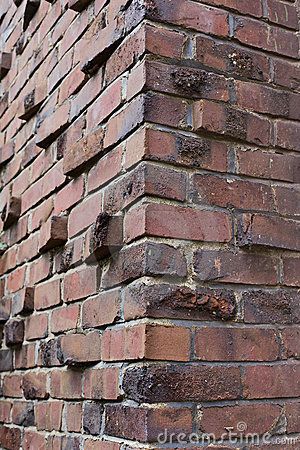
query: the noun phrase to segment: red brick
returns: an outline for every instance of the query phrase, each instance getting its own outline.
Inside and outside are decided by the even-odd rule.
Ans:
[[[59,279],[52,279],[43,283],[38,284],[35,289],[34,300],[34,305],[37,310],[49,308],[49,307],[60,304],[61,302],[60,288],[61,280]]]
[[[16,402],[13,404],[12,415],[12,421],[13,423],[18,425],[27,427],[29,426],[33,426],[34,424],[35,417],[34,416],[34,407],[33,402],[21,401],[20,402]]]
[[[178,4],[176,0],[172,0],[171,2],[167,2],[164,0],[157,0],[155,3],[155,8],[150,8],[147,17],[151,19],[160,21],[163,16],[163,21],[187,28],[193,29],[197,31],[220,36],[227,36],[228,32],[228,14],[224,11],[217,10],[198,3],[194,3],[189,0],[183,3]]]
[[[59,431],[61,428],[62,420],[63,402],[59,401],[48,401],[46,402],[38,402],[35,406],[35,418],[37,430],[46,431],[52,431],[54,430]]]
[[[285,324],[300,323],[299,304],[299,298],[295,292],[293,292],[278,290],[268,291],[257,290],[253,291],[248,291],[243,293],[242,298],[244,305],[244,321],[247,323],[276,323]]]
[[[88,175],[88,192],[93,191],[97,189],[116,177],[121,171],[122,158],[123,148],[120,146],[118,146],[100,159],[98,163],[92,167]]]
[[[79,319],[80,311],[80,306],[76,304],[74,305],[68,305],[68,306],[56,309],[52,312],[51,319],[51,333],[59,333],[73,329],[77,327]]]
[[[199,426],[202,432],[207,434],[211,433],[215,434],[217,438],[221,438],[226,428],[232,427],[232,432],[239,435],[241,432],[238,428],[239,423],[247,423],[247,433],[261,436],[266,433],[271,432],[273,426],[279,419],[284,410],[280,405],[264,403],[255,403],[253,404],[245,404],[217,407],[219,406],[205,407],[202,411],[202,415]]]
[[[84,266],[84,267],[75,271],[70,272],[66,275],[64,279],[63,294],[63,298],[66,303],[70,302],[96,294],[98,289],[99,283],[99,271],[97,266]]]
[[[267,0],[266,4],[267,12],[266,16],[270,21],[287,27],[292,29],[299,30],[299,24],[297,18],[296,5],[286,4],[273,0]]]
[[[82,404],[80,403],[69,403],[69,402],[65,404],[65,414],[66,427],[67,431],[72,432],[79,432],[81,431],[82,417]]]
[[[108,288],[120,283],[138,278],[142,276],[149,276],[166,275],[172,277],[184,277],[187,273],[186,261],[181,252],[177,249],[169,245],[149,242],[122,249],[118,255],[110,263],[109,270],[102,275],[102,287]]]
[[[23,441],[23,449],[26,450],[30,450],[34,448],[38,448],[40,450],[46,450],[46,439],[45,435],[31,430],[26,430],[24,434]]]
[[[35,360],[36,360],[35,354],[36,346],[35,348],[35,343],[30,343],[32,344],[23,345],[21,349],[19,350],[15,350],[15,368],[17,369],[21,369],[32,368],[36,366]]]
[[[132,171],[108,186],[104,191],[104,210],[108,213],[115,213],[126,207],[139,198],[146,195],[182,201],[186,199],[186,187],[187,183],[186,174],[171,169],[163,168],[147,163],[142,163]]]
[[[5,375],[3,379],[3,396],[8,397],[21,398],[23,394],[22,391],[22,375],[16,374],[13,374],[9,375]]]
[[[82,310],[82,324],[83,328],[101,327],[101,326],[114,323],[120,316],[120,293],[119,289],[117,289],[112,291],[102,292],[96,297],[87,300],[83,303]]]
[[[16,269],[8,275],[7,282],[7,289],[8,291],[13,293],[23,288],[25,279],[26,268],[27,267],[23,266]]]
[[[230,218],[226,213],[196,210],[190,208],[178,207],[162,204],[146,204],[132,209],[126,214],[124,223],[125,237],[126,243],[134,239],[146,236],[156,236],[170,238],[187,239],[197,241],[227,242],[231,240],[231,222]]]
[[[259,22],[255,20],[245,17],[237,17],[235,23],[235,38],[243,44],[255,47],[261,49],[280,54],[284,54],[292,58],[297,58],[299,46],[295,33],[289,30],[285,30],[275,26],[270,26],[263,22]]]
[[[274,329],[245,328],[204,327],[200,329],[196,329],[195,342],[195,354],[197,359],[208,361],[271,361],[279,359],[280,353],[280,348],[277,334]],[[263,341],[263,347],[261,344]]]
[[[298,123],[285,121],[278,121],[275,125],[275,144],[279,147],[296,151],[300,151],[300,127]]]
[[[298,401],[293,403],[288,403],[285,407],[285,413],[287,420],[287,432],[290,433],[296,432],[299,428],[300,409],[300,405]]]
[[[0,445],[4,448],[11,450],[17,450],[20,448],[21,442],[21,431],[19,428],[15,428],[11,427],[1,426],[0,431]]]
[[[291,286],[297,286],[300,278],[300,263],[299,259],[287,257],[283,259],[283,272],[284,284]]]
[[[156,442],[159,436],[164,434],[166,430],[175,437],[174,441],[176,442],[176,436],[181,433],[188,434],[192,433],[192,410],[188,408],[174,408],[165,406],[160,408],[147,408],[118,405],[107,405],[105,409],[105,434],[128,439],[137,439],[142,442]]]
[[[104,91],[99,97],[92,105],[89,109],[87,115],[87,131],[91,130],[100,124],[118,108],[122,102],[122,80],[118,78],[114,83],[107,87]]]
[[[24,396],[27,399],[43,399],[48,398],[49,394],[48,395],[47,380],[47,374],[43,372],[29,372],[24,375],[22,384]]]
[[[246,399],[262,398],[273,398],[294,397],[298,397],[300,392],[300,380],[299,376],[300,372],[300,365],[291,363],[287,365],[280,365],[264,366],[266,365],[249,366],[245,367],[245,371],[243,377],[243,394]]]
[[[287,358],[295,358],[300,359],[300,351],[299,347],[300,333],[300,328],[298,327],[292,327],[290,328],[286,327],[281,331],[281,335],[284,348],[284,353]]]
[[[87,334],[77,333],[65,335],[60,337],[58,343],[58,358],[61,363],[69,365],[74,365],[87,364],[92,362],[96,362],[101,360],[101,334],[95,331],[94,331]]]
[[[95,221],[97,216],[101,212],[102,196],[102,192],[92,195],[85,199],[74,208],[72,210],[69,217],[69,227],[68,234],[70,239],[81,231],[85,229]]]
[[[67,217],[63,216],[52,216],[46,223],[42,225],[40,232],[39,249],[41,253],[53,248],[63,245],[67,241],[68,235],[68,221]]]
[[[296,156],[286,154],[272,153],[268,153],[257,150],[252,150],[237,150],[238,173],[260,178],[271,179],[292,182],[298,182],[299,178],[299,171],[300,159]]]
[[[215,281],[228,283],[259,284],[276,285],[278,274],[278,258],[267,255],[244,252],[235,253],[225,250],[215,251],[199,250],[195,255],[195,271],[198,279],[204,281]]]
[[[82,177],[80,177],[70,182],[66,187],[65,187],[58,192],[55,196],[54,201],[54,214],[59,214],[64,211],[68,210],[81,200],[83,195],[84,185],[84,181]]]
[[[0,420],[3,424],[3,422],[9,423],[10,421],[10,416],[12,404],[10,401],[1,400],[0,403]]]
[[[29,269],[29,283],[33,285],[38,282],[43,280],[49,276],[51,269],[51,263],[50,256],[51,255],[47,254],[42,256],[30,264]]]
[[[47,148],[68,125],[69,123],[69,114],[70,106],[67,100],[62,105],[58,107],[48,116],[43,119],[40,124],[37,130],[36,140],[36,144],[40,147]]]
[[[84,389],[83,393],[85,398],[98,400],[105,399],[114,400],[118,399],[120,395],[119,384],[119,368],[100,368],[98,369],[90,369],[85,371],[84,378]]]
[[[72,176],[78,174],[91,159],[100,154],[103,150],[103,144],[104,132],[103,128],[100,128],[95,131],[91,133],[79,140],[75,143],[69,147],[67,147],[64,153],[63,168],[64,174]]]
[[[239,246],[262,246],[287,249],[296,251],[300,249],[300,227],[298,222],[290,220],[256,214],[245,214],[240,218],[239,225]],[[281,233],[283,228],[285,231],[284,235]]]
[[[138,359],[168,360],[187,361],[189,358],[190,334],[188,328],[169,326],[150,325],[137,325],[130,327],[125,327],[114,330],[105,330],[103,334],[103,344],[102,359],[106,361]]]
[[[81,385],[82,379],[82,375],[80,371],[77,371],[68,369],[67,371],[56,370],[51,373],[51,388],[50,386],[51,397],[55,398],[76,399],[80,399],[82,395],[82,389]]]
[[[48,314],[46,313],[44,314],[40,314],[28,317],[25,322],[25,336],[26,340],[30,340],[39,339],[47,337],[48,333]]]
[[[258,116],[254,114],[240,110],[221,104],[212,102],[208,100],[200,100],[195,103],[193,109],[193,127],[196,132],[203,130],[213,133],[228,136],[263,146],[267,146],[270,144],[271,134],[271,125],[269,120]]]
[[[226,144],[220,142],[212,141],[202,137],[193,136],[188,136],[177,133],[173,134],[150,128],[143,128],[132,135],[126,143],[125,166],[129,167],[142,160],[146,160],[161,161],[175,165],[215,170],[219,172],[226,172],[227,168],[227,148]]]

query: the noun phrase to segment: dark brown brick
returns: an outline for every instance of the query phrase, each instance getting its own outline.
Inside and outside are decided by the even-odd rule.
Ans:
[[[6,323],[5,326],[5,337],[6,345],[9,346],[21,345],[23,343],[24,337],[24,321],[22,320],[12,319]]]
[[[123,382],[123,388],[127,396],[131,399],[141,402],[161,402],[194,401],[212,401],[241,398],[241,381],[239,368],[235,367],[220,367],[205,365],[189,365],[155,364],[155,365],[130,368],[126,370]]]
[[[52,216],[47,222],[42,225],[40,233],[39,248],[40,253],[47,251],[55,247],[63,245],[67,241],[68,235],[68,218],[64,216]]]
[[[1,219],[3,222],[3,228],[6,229],[13,225],[19,218],[21,211],[21,198],[11,197],[10,198],[8,202],[4,207],[1,214]]]

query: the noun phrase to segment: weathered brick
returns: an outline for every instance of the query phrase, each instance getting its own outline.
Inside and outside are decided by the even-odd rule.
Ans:
[[[104,406],[97,402],[85,402],[83,409],[83,429],[85,433],[93,435],[99,435],[101,431],[102,419],[103,407]]]
[[[116,289],[111,291],[103,292],[96,296],[85,301],[82,306],[82,324],[83,328],[101,327],[101,326],[114,323],[120,316],[120,289]]]
[[[82,395],[82,385],[81,387],[82,379],[82,375],[80,371],[77,371],[69,369],[65,371],[58,370],[51,372],[51,382],[50,389],[51,397],[55,398],[74,399],[80,399]]]
[[[261,398],[271,398],[294,397],[298,397],[300,390],[300,380],[299,382],[300,365],[291,363],[286,365],[261,365],[247,366],[243,375],[243,396],[248,399]],[[266,390],[266,385],[269,388]]]
[[[254,290],[252,291],[245,291],[242,297],[244,304],[244,313],[245,315],[244,320],[248,323],[282,323],[286,324],[299,323],[300,319],[299,308],[300,297],[296,292],[276,290],[272,291]]]
[[[3,223],[3,228],[6,229],[8,228],[14,223],[18,220],[21,212],[21,199],[19,198],[14,197],[10,197],[8,202],[4,207],[1,214],[1,219]]]
[[[197,278],[202,281],[206,281],[232,283],[258,284],[277,285],[278,267],[279,262],[277,257],[256,253],[242,252],[234,253],[227,250],[214,250],[210,251],[204,250],[198,250],[195,255],[194,265]]]
[[[125,237],[126,243],[135,239],[146,236],[157,236],[169,238],[187,239],[195,241],[222,242],[227,242],[231,240],[231,224],[230,217],[226,213],[196,210],[190,208],[178,207],[162,204],[156,204],[152,203],[138,206],[132,209],[126,214],[124,223]]]
[[[106,367],[108,368],[90,369],[86,370],[84,374],[84,390],[83,392],[84,398],[98,400],[107,399],[111,400],[115,400],[120,397],[119,382],[119,369],[115,367]]]
[[[62,420],[63,402],[59,401],[48,401],[46,402],[38,402],[35,406],[35,418],[37,430],[46,431],[52,431],[54,430],[59,431],[61,428]]]
[[[4,448],[12,450],[17,450],[20,448],[21,442],[21,430],[18,428],[11,427],[1,426],[0,433],[0,443],[3,448]]]
[[[60,337],[58,343],[57,355],[60,362],[64,364],[71,365],[90,364],[88,363],[96,362],[101,360],[101,334],[95,331],[85,334],[80,333],[72,334],[65,335]]]
[[[156,442],[161,434],[167,429],[169,434],[173,433],[175,437],[181,433],[187,434],[192,433],[192,410],[188,408],[173,408],[169,407],[153,408],[138,408],[129,406],[117,405],[107,405],[105,408],[105,434],[128,439],[137,439],[142,442]]]
[[[34,307],[34,287],[32,287],[26,286],[25,288],[20,291],[15,293],[12,297],[12,315],[24,314],[28,314],[32,312]]]
[[[26,340],[32,340],[44,338],[48,336],[48,314],[46,313],[42,313],[44,314],[39,314],[28,317],[25,322],[25,336]]]
[[[97,216],[95,224],[88,230],[85,243],[85,256],[87,260],[93,262],[111,256],[123,246],[123,216],[111,216],[106,213],[101,213]]]
[[[11,346],[20,345],[23,343],[24,337],[24,322],[23,320],[11,319],[5,325],[5,341],[7,346]]]
[[[35,287],[34,300],[34,305],[36,310],[45,309],[57,305],[61,303],[60,287],[61,281],[60,279],[51,279],[51,280],[39,284]]]
[[[205,361],[270,361],[279,359],[280,355],[280,347],[277,332],[273,329],[257,329],[248,327],[246,328],[203,327],[203,328],[196,330],[195,341],[195,352],[196,358]],[[260,345],[263,341],[263,346]]]
[[[193,109],[193,127],[196,132],[203,130],[212,133],[228,136],[249,142],[255,144],[263,146],[267,146],[270,144],[271,134],[271,124],[269,120],[245,111],[241,109],[236,109],[230,106],[225,105],[207,100],[200,100],[195,103]]]
[[[12,422],[17,425],[22,426],[28,427],[29,426],[34,426],[35,417],[34,412],[34,407],[33,402],[29,402],[19,401],[20,402],[15,402],[12,409]]]
[[[84,167],[88,162],[98,155],[103,151],[103,144],[104,132],[103,128],[99,128],[99,129],[91,133],[79,140],[71,146],[67,147],[65,153],[64,151],[63,168],[64,174],[68,175],[73,176],[79,173]]]
[[[25,399],[43,399],[48,398],[49,395],[47,385],[47,374],[42,372],[29,372],[24,375],[22,383],[23,391]]]
[[[80,269],[70,272],[66,275],[64,279],[63,292],[63,298],[66,303],[71,302],[92,295],[96,294],[98,289],[99,283],[99,268],[96,266],[86,266]]]
[[[185,259],[179,250],[171,246],[165,244],[151,243],[135,245],[129,248],[122,249],[115,259],[111,261],[108,271],[102,275],[102,286],[107,288],[112,286],[121,282],[130,281],[141,276],[162,275],[177,277],[182,277],[186,276],[187,271]]]
[[[241,398],[241,380],[239,368],[235,367],[200,365],[195,365],[155,364],[155,365],[130,368],[127,369],[123,381],[123,388],[127,396],[134,400],[145,402],[166,402],[189,401],[213,401],[235,399]],[[144,383],[136,383],[142,377]]]
[[[296,251],[300,249],[300,227],[297,221],[282,219],[282,218],[266,216],[257,214],[244,214],[241,218],[239,224],[239,246],[262,246],[280,248]],[[283,228],[285,231],[284,235],[282,232]]]

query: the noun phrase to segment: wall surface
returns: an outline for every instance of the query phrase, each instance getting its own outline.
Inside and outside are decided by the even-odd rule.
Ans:
[[[275,450],[300,449],[300,187],[300,104],[299,27],[296,2],[290,0],[0,0],[0,150],[1,190],[0,329],[0,448],[12,450],[114,450],[138,448],[183,448],[196,447]],[[203,440],[203,433],[211,433],[217,441],[225,432],[224,444]],[[247,432],[261,436],[261,442],[247,437]],[[236,441],[227,442],[231,432],[237,434]]]

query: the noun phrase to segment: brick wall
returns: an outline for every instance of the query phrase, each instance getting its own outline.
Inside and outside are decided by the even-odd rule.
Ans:
[[[300,436],[300,227],[300,109],[299,26],[296,1],[287,0],[2,0],[0,7],[0,146],[1,196],[0,325],[2,345],[0,351],[0,448],[15,450],[116,450],[138,448],[200,447],[202,433],[213,433],[217,440],[225,432],[225,443],[211,445],[216,449],[300,449],[300,442],[291,442]],[[241,437],[242,432],[271,435],[257,446]],[[227,442],[229,428],[238,435],[238,443]]]

